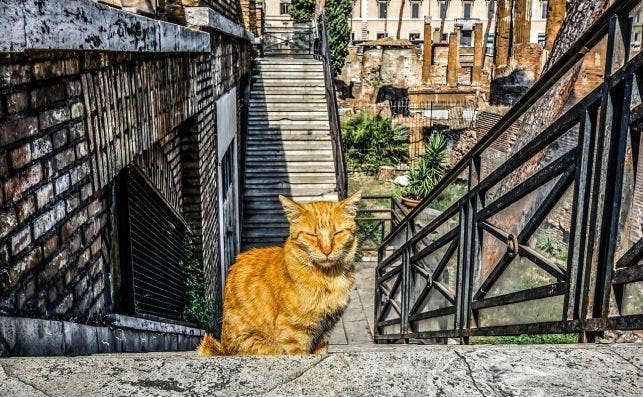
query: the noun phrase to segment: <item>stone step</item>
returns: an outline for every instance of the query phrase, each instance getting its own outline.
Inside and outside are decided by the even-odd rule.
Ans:
[[[288,223],[286,219],[285,215],[283,211],[279,213],[265,214],[254,214],[244,217],[243,224],[244,226],[247,225],[250,227],[261,227],[267,224],[271,224],[277,227],[288,227]]]
[[[312,126],[313,124],[316,130],[324,129],[328,130],[329,128],[328,116],[322,116],[307,118],[304,116],[292,115],[287,118],[280,118],[267,120],[264,118],[249,117],[248,124],[249,129],[263,129],[271,127],[285,129],[306,129]]]
[[[332,146],[329,139],[327,142],[285,141],[281,142],[275,141],[262,142],[255,140],[248,142],[247,151],[257,151],[262,150],[275,151],[284,150],[290,151],[305,150],[332,150]]]
[[[252,85],[257,84],[261,85],[261,82],[280,82],[289,84],[295,82],[312,82],[321,83],[323,86],[325,80],[323,75],[321,75],[317,72],[311,72],[303,71],[301,72],[280,73],[274,72],[264,72],[258,75],[252,80]]]
[[[254,146],[253,147],[249,147],[246,153],[248,158],[261,157],[283,157],[287,159],[298,158],[301,156],[312,156],[310,157],[318,156],[322,158],[332,157],[332,151],[330,147],[326,149],[317,149],[313,148],[301,149],[290,149],[286,150],[277,148],[275,149],[270,149]],[[290,157],[292,156],[298,156],[296,157]]]
[[[318,197],[323,200],[336,194],[336,185],[332,184],[330,185],[320,185],[316,188],[312,188],[298,185],[288,186],[281,188],[269,186],[259,187],[254,186],[244,189],[244,198],[250,200],[257,197],[275,197],[281,195],[292,197]]]
[[[318,155],[304,154],[295,154],[285,153],[269,155],[271,154],[262,155],[254,154],[246,157],[246,163],[251,166],[256,163],[263,164],[273,164],[282,163],[288,166],[298,163],[305,163],[311,165],[326,162],[332,162],[332,152]]]
[[[313,58],[285,58],[287,57],[279,58],[273,57],[267,58],[258,58],[254,60],[258,65],[308,65],[312,64],[317,65],[323,65],[323,62],[321,60]]]
[[[288,95],[293,96],[306,95],[325,96],[325,90],[323,86],[314,85],[308,86],[286,86],[282,85],[272,85],[268,86],[258,85],[253,85],[251,93],[251,97],[254,97],[258,93],[262,95]]]
[[[286,227],[268,227],[246,228],[243,229],[243,233],[244,239],[253,238],[263,238],[267,237],[270,238],[281,237],[285,238],[289,233],[289,229],[286,225]]]
[[[287,103],[271,103],[250,101],[249,114],[262,113],[279,112],[300,113],[304,113],[318,111],[325,111],[327,114],[327,105],[325,101],[309,102],[299,103],[295,102]]]
[[[264,177],[253,176],[245,179],[245,185],[248,187],[255,185],[270,185],[283,183],[292,185],[296,184],[300,185],[330,184],[335,186],[336,182],[334,173],[328,173],[317,173],[310,175],[297,174],[290,177],[291,178],[286,177],[272,176],[268,175]]]
[[[253,108],[250,109],[248,120],[255,120],[259,119],[270,120],[302,120],[307,121],[322,120],[326,120],[329,118],[327,110],[318,108],[312,109],[298,109],[294,108],[281,110],[264,110]]]
[[[311,142],[312,145],[315,142],[321,142],[326,141],[330,142],[329,132],[326,130],[277,130],[270,128],[272,129],[258,129],[251,132],[249,130],[248,143],[255,141],[259,141],[264,142],[268,141],[285,142]]]

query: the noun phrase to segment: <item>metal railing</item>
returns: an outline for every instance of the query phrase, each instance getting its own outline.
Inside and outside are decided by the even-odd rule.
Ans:
[[[261,40],[263,56],[272,57],[312,57],[316,52],[315,44],[317,39],[317,33],[314,26],[307,24],[297,24],[291,27],[266,27],[262,35]]]
[[[346,198],[348,190],[348,184],[346,160],[343,151],[340,120],[335,87],[335,77],[332,66],[332,59],[326,25],[326,19],[325,14],[321,14],[316,21],[316,29],[319,40],[316,46],[317,50],[315,56],[323,61],[324,66],[325,88],[329,117],[330,131],[335,168],[338,194],[340,199]]]
[[[360,201],[356,219],[358,243],[357,259],[363,261],[371,261],[376,260],[378,247],[384,240],[385,236],[401,222],[410,210],[403,205],[397,197],[387,196],[364,196]]]
[[[470,336],[534,333],[579,333],[581,340],[589,340],[607,329],[643,329],[643,238],[632,230],[641,227],[634,205],[640,198],[641,173],[639,156],[641,141],[640,94],[643,90],[643,54],[630,55],[631,11],[640,1],[624,0],[615,3],[541,78],[530,90],[466,156],[454,167],[425,200],[390,233],[379,246],[375,298],[375,340],[381,342],[443,337],[460,338],[466,343]],[[605,79],[593,91],[505,161],[493,165],[487,151],[542,97],[595,46],[605,44]],[[563,215],[569,222],[568,232],[562,232],[554,226]],[[459,186],[461,194],[450,195],[453,186]]]

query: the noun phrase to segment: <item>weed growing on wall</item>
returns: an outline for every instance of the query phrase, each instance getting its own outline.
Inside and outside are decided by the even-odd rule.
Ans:
[[[184,242],[185,257],[184,266],[187,299],[183,312],[183,319],[189,322],[197,324],[201,328],[206,329],[210,329],[210,322],[213,312],[213,303],[207,295],[207,289],[208,285],[203,267],[200,262],[196,259],[195,250],[194,237],[188,229]]]

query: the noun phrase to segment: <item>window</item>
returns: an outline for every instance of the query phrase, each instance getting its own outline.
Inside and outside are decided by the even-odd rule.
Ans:
[[[473,3],[470,1],[465,1],[463,4],[463,15],[464,19],[471,19],[472,9]]]
[[[547,19],[548,9],[548,1],[541,1],[541,18],[543,19]]]
[[[380,19],[385,19],[387,16],[387,1],[380,1],[378,4],[379,9],[378,7],[379,15],[378,13]]]
[[[546,41],[546,37],[545,33],[538,33],[538,44],[545,45]]]
[[[418,2],[412,2],[411,5],[411,18],[416,19],[420,18],[420,3]]]
[[[351,41],[355,41],[355,32],[351,32]]]
[[[462,31],[460,37],[460,45],[464,47],[468,47],[472,46],[472,31]]]
[[[386,33],[377,33],[376,36],[377,39],[380,39],[388,37],[388,34]]]
[[[632,41],[637,42],[638,42],[640,38],[640,32],[635,32],[634,35],[634,40]]]
[[[440,18],[442,19],[446,19],[447,13],[447,5],[446,1],[441,0],[440,3]]]
[[[420,33],[409,33],[409,41],[416,41],[420,40]]]
[[[280,15],[284,15],[289,14],[290,3],[289,3],[284,2],[280,3]]]
[[[495,37],[495,33],[491,32],[490,32],[488,37],[487,40],[487,48],[492,48],[494,47]]]

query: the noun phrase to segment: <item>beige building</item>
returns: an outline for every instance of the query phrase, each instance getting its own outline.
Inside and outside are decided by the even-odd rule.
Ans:
[[[264,18],[264,25],[266,29],[277,28],[292,27],[293,21],[289,13],[289,11],[291,0],[263,0]]]
[[[489,34],[489,46],[493,43],[495,24],[493,19],[489,20],[489,14],[493,12],[496,1],[492,0],[355,0],[351,21],[352,41],[372,40],[385,37],[396,37],[399,28],[399,38],[414,41],[423,41],[424,21],[430,22],[433,28],[440,28],[444,18],[442,42],[448,43],[448,35],[457,26],[462,28],[461,46],[473,46],[472,32],[475,23],[482,22],[484,32],[487,28],[487,24],[491,23]],[[531,17],[531,26],[530,41],[534,43],[539,42],[544,42],[547,10],[547,1],[535,0],[526,0],[530,3]],[[400,10],[403,14],[400,20]],[[402,1],[406,4],[402,8]]]

